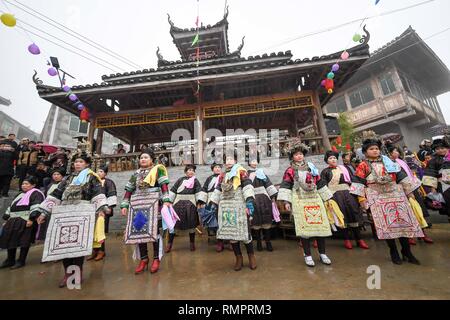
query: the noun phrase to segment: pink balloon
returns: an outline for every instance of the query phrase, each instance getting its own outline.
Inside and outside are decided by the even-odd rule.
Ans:
[[[349,55],[350,56],[348,52],[346,51],[344,51],[341,55],[341,59],[344,60],[345,60],[349,59]]]
[[[35,55],[39,55],[41,52],[40,53],[40,48],[34,43],[32,43],[32,44],[28,46],[28,50],[31,54]]]
[[[321,81],[321,86],[324,87],[325,87],[326,81],[325,79]]]
[[[51,76],[56,76],[57,74],[57,70],[54,68],[52,67],[48,69],[48,74]]]

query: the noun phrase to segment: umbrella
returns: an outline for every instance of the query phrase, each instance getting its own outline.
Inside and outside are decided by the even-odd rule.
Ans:
[[[395,133],[389,133],[381,136],[381,139],[384,141],[390,141],[392,143],[397,143],[403,139],[403,136],[401,134]]]
[[[38,144],[36,145],[42,147],[43,151],[46,153],[55,153],[58,149],[58,147],[52,145],[46,144]]]

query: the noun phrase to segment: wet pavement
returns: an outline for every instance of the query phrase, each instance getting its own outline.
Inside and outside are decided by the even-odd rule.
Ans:
[[[274,252],[256,252],[258,267],[256,271],[250,271],[243,247],[245,267],[239,272],[233,271],[234,257],[231,250],[216,254],[214,244],[208,242],[206,237],[197,237],[197,250],[193,253],[189,251],[188,236],[182,234],[176,238],[173,251],[163,257],[160,271],[154,275],[149,272],[139,275],[134,275],[135,262],[132,258],[132,246],[124,246],[120,236],[110,236],[107,242],[107,257],[101,262],[85,262],[82,290],[58,289],[58,283],[64,274],[61,263],[39,264],[42,252],[42,246],[35,246],[30,251],[26,267],[18,270],[0,269],[0,299],[209,299],[393,299],[450,299],[450,223],[435,224],[428,233],[436,242],[431,245],[419,241],[417,245],[412,247],[414,255],[422,262],[421,266],[405,263],[400,266],[390,263],[386,242],[370,239],[370,233],[365,231],[364,236],[371,249],[367,250],[356,248],[350,250],[344,249],[341,240],[327,240],[327,253],[334,263],[330,266],[319,264],[317,252],[313,253],[316,263],[316,268],[309,268],[305,265],[296,241],[288,240],[273,240]],[[381,271],[381,289],[367,289],[367,268],[371,265],[379,266]],[[0,257],[3,261],[7,252],[1,251]]]

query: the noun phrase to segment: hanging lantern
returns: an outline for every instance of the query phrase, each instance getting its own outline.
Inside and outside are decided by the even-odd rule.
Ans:
[[[359,42],[361,40],[362,36],[359,34],[355,34],[353,37],[353,41],[355,42]]]
[[[50,67],[48,70],[48,74],[53,77],[54,76],[58,75],[57,74],[57,70],[53,67]]]
[[[332,146],[332,151],[334,152],[338,152],[338,148],[337,150],[336,146]]]
[[[333,79],[326,79],[325,82],[325,87],[327,90],[334,89],[334,83]]]
[[[85,109],[85,107],[81,102],[80,105],[79,103],[77,107],[79,111],[81,111]]]
[[[337,142],[338,146],[341,146],[342,144],[342,137],[340,136],[339,135],[336,139],[336,144]]]
[[[69,95],[69,99],[74,102],[78,99],[76,95],[72,93],[72,94]]]
[[[332,94],[333,93],[333,89],[329,89],[327,90],[328,94]]]
[[[66,85],[64,87],[63,85],[63,90],[64,92],[68,92],[72,89],[68,86]]]
[[[339,71],[340,67],[338,63],[337,63],[333,65],[332,68],[332,72],[336,72]]]
[[[0,16],[0,18],[1,22],[5,25],[9,27],[13,27],[16,26],[16,19],[13,14],[5,13]]]
[[[34,43],[32,43],[32,44],[28,46],[28,50],[31,54],[35,55],[39,55],[41,52],[40,53],[40,48]]]
[[[85,106],[82,111],[81,109],[80,116],[80,120],[86,122],[89,120],[89,112],[87,108]]]
[[[335,75],[333,72],[329,72],[327,75],[327,78],[330,79],[334,79]]]
[[[321,81],[321,86],[324,87],[325,87],[326,81],[325,79]]]
[[[349,54],[347,51],[344,51],[341,55],[341,59],[344,60],[348,60],[350,55]]]
[[[351,151],[351,146],[348,142],[346,145],[346,149],[347,151]]]

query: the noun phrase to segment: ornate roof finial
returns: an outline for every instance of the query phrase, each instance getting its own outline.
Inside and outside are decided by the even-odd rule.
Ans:
[[[156,53],[158,60],[164,60],[164,59],[161,53],[160,52],[160,48],[158,45]]]
[[[370,34],[366,28],[366,25],[364,25],[363,30],[365,32],[365,36],[364,34],[359,41],[362,44],[367,44],[369,42],[370,38]]]
[[[237,49],[237,50],[231,53],[232,56],[236,56],[240,57],[241,56],[241,52],[245,44],[244,39],[245,41],[245,36],[244,36],[241,41],[241,43]]]
[[[168,14],[170,13],[167,13],[168,19],[168,21],[171,27],[174,28],[175,26],[172,20],[171,19],[170,15]]]
[[[34,74],[32,78],[33,82],[37,85],[42,85],[43,83],[44,82],[37,77],[37,72],[38,71],[34,70]]]
[[[229,6],[227,5],[225,9],[224,15],[224,19],[227,19],[229,14]]]

